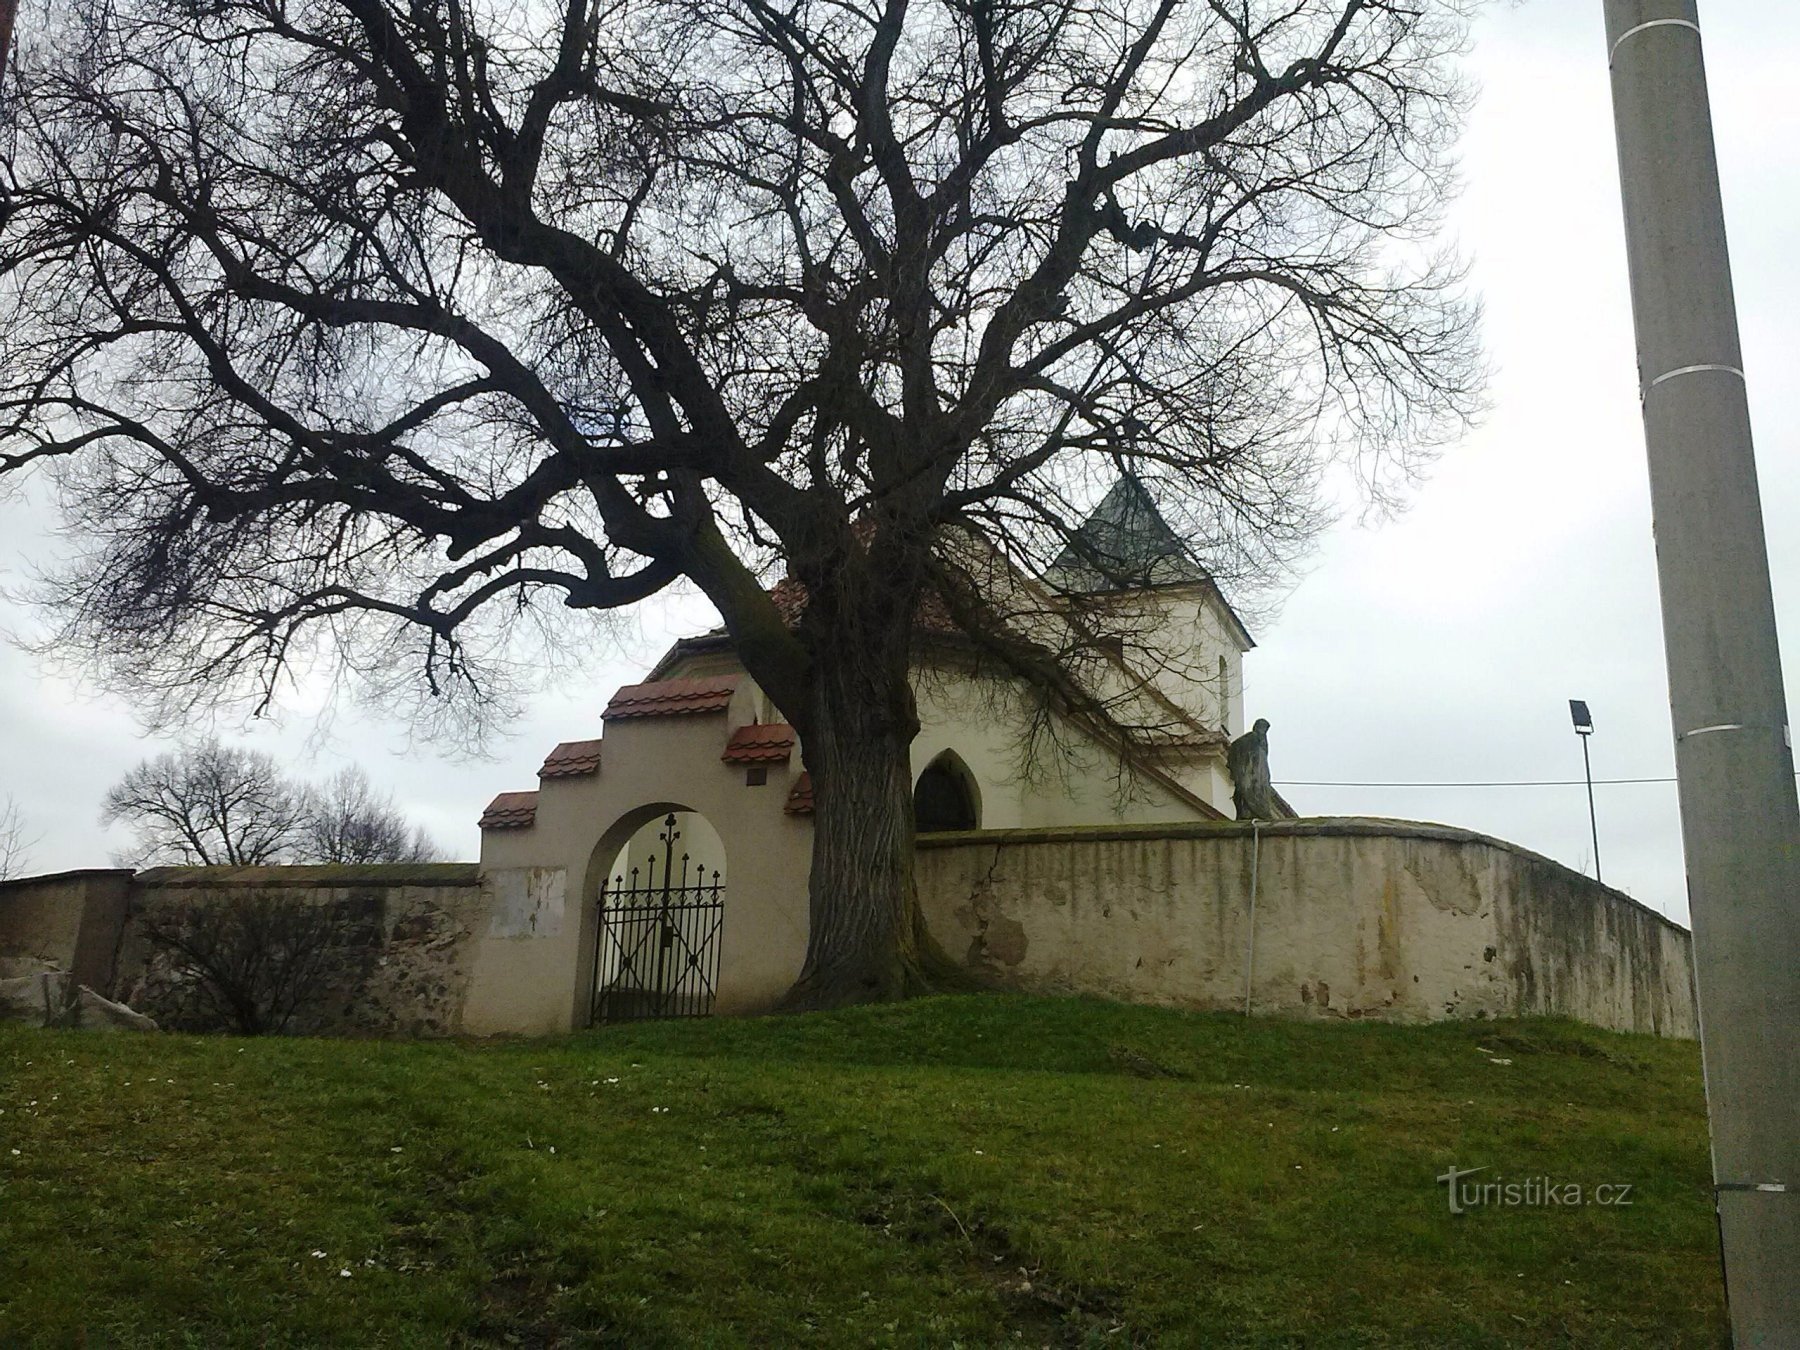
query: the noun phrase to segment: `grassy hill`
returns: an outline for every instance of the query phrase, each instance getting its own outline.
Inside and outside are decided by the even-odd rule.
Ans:
[[[1697,1047],[1543,1021],[1404,1027],[1254,1021],[1079,1001],[976,995],[797,1018],[636,1025],[551,1041],[470,1045],[116,1036],[0,1029],[0,1343],[120,1345],[1291,1345],[1719,1345],[1724,1337]],[[1482,1206],[1451,1215],[1441,1172],[1486,1167],[1470,1181],[1631,1185],[1630,1205]]]

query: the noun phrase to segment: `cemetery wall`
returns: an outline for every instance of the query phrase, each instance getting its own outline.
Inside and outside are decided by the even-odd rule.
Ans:
[[[1686,1037],[1697,1035],[1688,931],[1623,894],[1539,855],[1469,831],[1403,821],[1342,819],[999,831],[922,838],[917,872],[928,925],[941,944],[985,980],[1003,987],[1208,1009],[1255,1010],[1318,1017],[1419,1021],[1554,1013],[1613,1029]]]

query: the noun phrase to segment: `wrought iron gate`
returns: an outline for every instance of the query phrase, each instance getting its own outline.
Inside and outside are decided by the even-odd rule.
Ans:
[[[673,849],[680,836],[673,813],[663,821],[661,876],[654,853],[645,866],[603,883],[599,896],[594,959],[595,984],[591,1013],[592,1023],[710,1015],[713,1008],[719,970],[719,946],[724,904],[724,885],[718,870],[691,864],[686,852],[679,858],[679,878]]]

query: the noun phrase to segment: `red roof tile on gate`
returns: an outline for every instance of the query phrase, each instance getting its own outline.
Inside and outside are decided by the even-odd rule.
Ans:
[[[814,797],[810,773],[803,771],[793,784],[783,810],[789,814],[812,814],[815,808]]]
[[[622,687],[614,695],[603,715],[606,719],[691,715],[727,711],[739,678],[735,673],[716,676],[674,679]]]
[[[729,764],[749,764],[786,762],[789,758],[796,739],[792,726],[787,724],[747,724],[734,730],[721,757],[722,761]]]
[[[479,827],[484,830],[498,830],[528,828],[534,825],[538,796],[537,791],[500,792],[480,817]]]
[[[600,739],[561,742],[548,755],[539,771],[540,779],[586,776],[597,773],[601,765],[602,743]]]

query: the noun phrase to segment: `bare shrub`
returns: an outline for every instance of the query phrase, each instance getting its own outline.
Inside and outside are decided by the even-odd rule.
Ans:
[[[141,932],[163,961],[167,986],[156,994],[162,1021],[181,1030],[233,1030],[249,1036],[285,1032],[297,1013],[324,996],[347,949],[361,945],[362,927],[353,904],[316,902],[300,894],[260,891],[227,898],[190,901],[158,908],[145,916]]]

